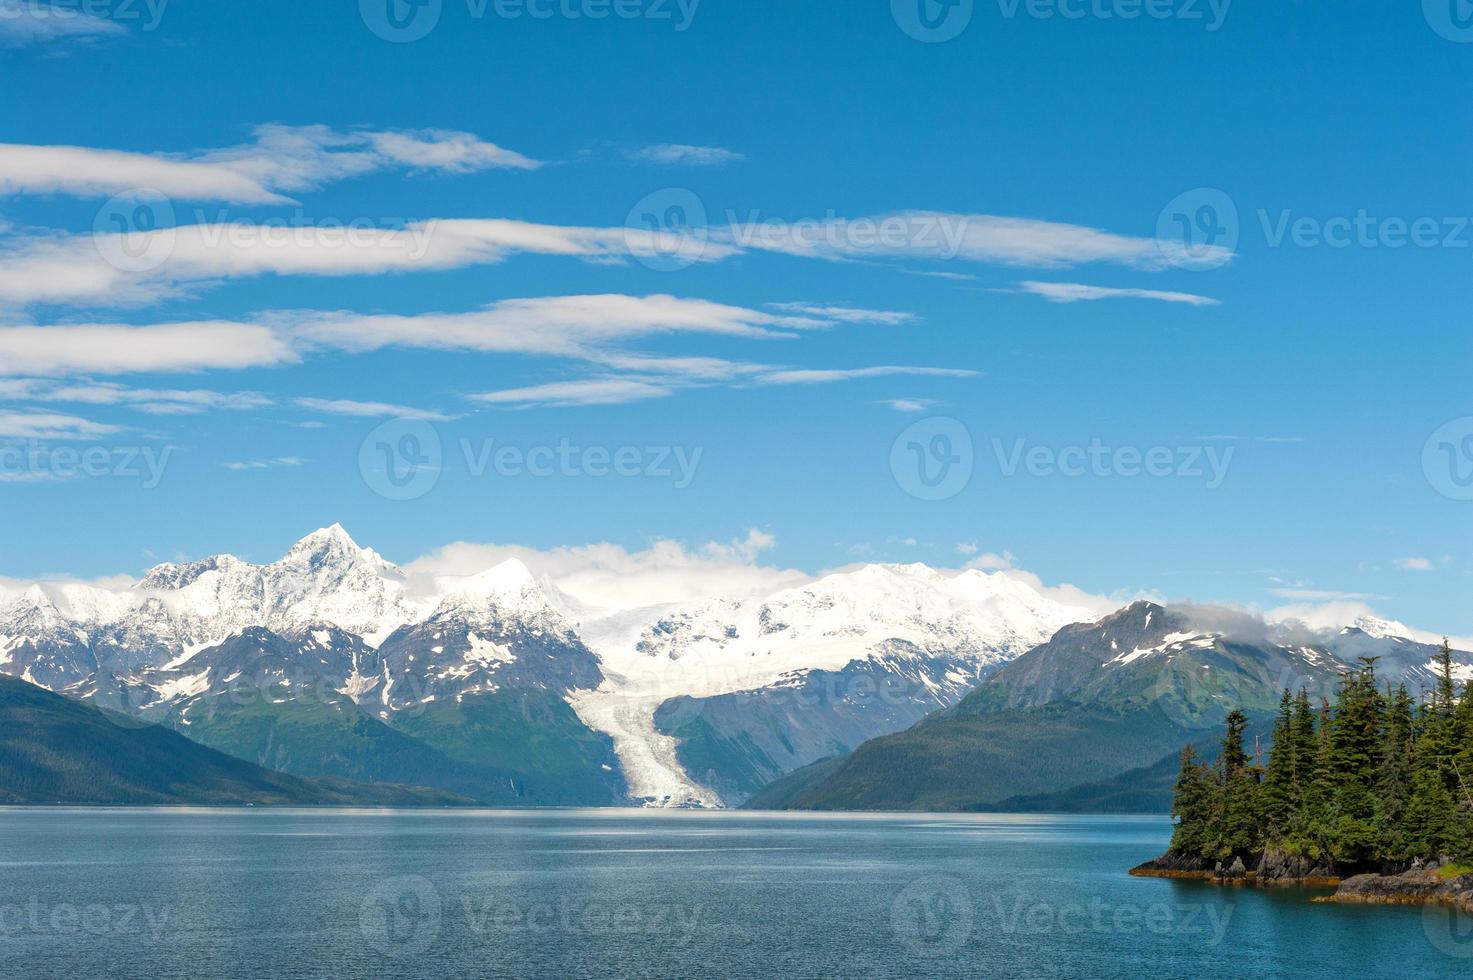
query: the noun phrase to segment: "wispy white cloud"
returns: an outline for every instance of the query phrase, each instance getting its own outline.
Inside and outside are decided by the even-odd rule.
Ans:
[[[928,410],[937,404],[936,400],[917,398],[897,398],[883,400],[878,402],[902,413],[920,413]]]
[[[297,360],[297,355],[286,339],[265,325],[224,321],[202,321],[139,326],[115,324],[74,324],[43,326],[0,326],[0,376],[9,376],[199,371],[206,369],[238,369],[285,364]]]
[[[1283,598],[1321,602],[1361,602],[1387,598],[1373,593],[1307,588],[1279,588],[1270,590],[1273,595]]]
[[[293,404],[308,410],[330,414],[359,417],[379,417],[412,419],[428,421],[448,421],[455,417],[440,412],[383,402],[305,397],[293,399]]]
[[[1431,559],[1424,557],[1406,557],[1396,559],[1394,563],[1398,568],[1404,571],[1430,571],[1434,569],[1434,563]]]
[[[292,200],[282,192],[306,190],[331,182],[390,168],[461,173],[497,168],[532,169],[540,165],[533,160],[467,133],[442,130],[408,131],[343,131],[320,125],[295,127],[270,125],[257,127],[253,143],[189,155],[135,152],[64,145],[0,144],[0,194],[35,193],[102,195],[145,190],[179,201],[210,200],[244,204],[283,204]]]
[[[794,337],[793,331],[833,326],[828,322],[811,317],[774,314],[738,306],[661,294],[646,295],[601,294],[503,300],[469,313],[409,315],[310,314],[293,317],[292,332],[306,341],[345,350],[361,351],[395,347],[538,354],[594,360],[622,352],[610,350],[617,344],[634,339],[666,334],[703,334],[762,339]]]
[[[0,46],[15,47],[61,41],[84,41],[127,34],[126,28],[118,22],[76,9],[76,5],[55,5],[36,0],[0,0]]]
[[[0,437],[19,439],[52,440],[84,439],[113,434],[123,431],[121,427],[97,422],[75,416],[55,413],[8,411],[0,410]]]
[[[191,293],[230,280],[270,274],[284,276],[354,276],[450,269],[497,263],[516,253],[569,257],[596,262],[623,261],[632,257],[688,253],[693,261],[715,261],[733,253],[733,248],[687,236],[664,235],[640,229],[557,226],[498,219],[453,219],[416,222],[397,228],[310,226],[293,227],[235,222],[186,225],[141,232],[20,237],[0,244],[0,307],[46,303],[85,306],[143,305]]]
[[[404,566],[412,582],[430,593],[445,579],[473,575],[512,557],[524,562],[538,578],[551,579],[558,594],[572,601],[583,618],[643,607],[719,597],[744,597],[762,595],[812,580],[808,573],[761,563],[761,557],[776,546],[773,536],[759,529],[752,529],[734,540],[689,544],[661,538],[633,550],[610,542],[541,550],[512,545],[465,542],[451,543]]]
[[[664,294],[641,295],[603,294],[503,300],[470,312],[399,315],[290,310],[263,313],[257,322],[217,321],[183,322],[137,326],[108,323],[0,326],[0,376],[86,375],[238,369],[289,364],[319,349],[364,352],[396,347],[535,355],[584,361],[606,369],[688,379],[731,379],[774,370],[768,366],[701,356],[670,357],[624,349],[626,343],[661,336],[688,334],[764,340],[793,339],[805,331],[837,328],[842,322],[815,316],[781,313]],[[895,373],[903,369],[883,368],[880,373]]]
[[[274,404],[270,397],[257,392],[225,392],[197,389],[168,389],[134,388],[110,382],[85,381],[67,382],[33,378],[13,379],[0,378],[0,398],[24,402],[47,402],[104,405],[126,405],[151,414],[191,414],[214,409],[240,411],[262,408]]]
[[[246,204],[289,204],[291,199],[268,189],[258,181],[229,167],[129,152],[73,146],[0,144],[0,194],[38,194],[61,193],[79,196],[101,196],[133,191],[154,191],[179,200],[217,200]]]
[[[641,162],[662,165],[714,166],[742,160],[745,156],[734,151],[719,147],[666,143],[652,145],[631,150],[626,154],[629,159]]]
[[[591,378],[476,394],[470,397],[480,402],[500,405],[560,407],[629,403],[667,396],[684,389],[722,384],[742,386],[755,384],[767,386],[821,384],[898,375],[952,377],[971,377],[977,373],[959,369],[895,366],[842,369],[775,369],[758,365],[728,364],[732,370],[722,379],[674,374]]]
[[[907,312],[878,310],[797,302],[767,303],[770,308],[787,312],[814,316],[845,323],[860,324],[902,325],[914,322],[918,319],[915,314]]]
[[[990,552],[977,554],[978,549],[975,544],[958,546],[958,552],[973,555],[963,567],[990,572],[1013,569],[1016,564],[1016,557],[1010,552],[994,553]]]
[[[841,369],[790,369],[774,371],[759,375],[755,379],[759,384],[819,384],[891,376],[920,376],[960,378],[977,376],[977,371],[965,369],[914,366],[885,365],[868,367]]]
[[[247,461],[237,461],[222,463],[223,468],[234,471],[246,471],[268,469],[282,467],[298,467],[306,464],[310,461],[302,457],[290,456],[267,459],[255,459]]]
[[[673,393],[673,387],[648,380],[621,378],[564,381],[470,395],[473,400],[488,404],[522,407],[565,407],[620,404],[665,397]]]
[[[1110,299],[1142,299],[1198,306],[1208,306],[1219,305],[1219,301],[1209,297],[1190,293],[1134,288],[1113,288],[1073,283],[1026,281],[1019,283],[1020,291],[1045,298],[1051,302],[1062,304]]]
[[[387,227],[276,224],[223,221],[84,235],[51,234],[13,237],[0,246],[0,309],[42,303],[103,306],[138,305],[189,294],[231,279],[264,275],[349,276],[452,269],[495,263],[518,253],[575,258],[596,263],[615,263],[637,258],[688,263],[721,261],[750,249],[832,260],[875,260],[889,257],[947,259],[1056,268],[1099,261],[1152,270],[1192,264],[1200,255],[1155,242],[1072,225],[991,216],[910,214],[874,219],[742,225],[675,232],[641,228],[558,226],[495,218],[431,219]],[[261,186],[291,187],[323,176],[323,167],[268,158],[256,166],[232,172],[231,181],[245,176]],[[1210,298],[1152,290],[1112,291],[1075,284],[1031,284],[1059,302],[1130,295],[1175,302],[1211,303]],[[824,315],[849,322],[904,323],[914,318],[893,312],[830,307]],[[52,168],[34,162],[14,180],[53,181]],[[110,172],[100,164],[88,179],[93,187]],[[796,309],[826,309],[813,304],[785,304]]]
[[[884,257],[963,261],[1038,268],[1065,268],[1084,264],[1104,263],[1151,271],[1173,268],[1211,268],[1231,259],[1232,251],[1219,247],[1190,250],[1180,243],[1123,235],[1084,226],[1035,219],[979,214],[911,211],[857,219],[833,218],[785,222],[754,218],[735,223],[730,230],[735,242],[745,248],[834,260]]]
[[[395,347],[538,356],[580,362],[601,374],[475,394],[472,401],[504,406],[614,404],[663,397],[686,388],[714,385],[738,386],[811,385],[890,377],[965,378],[978,374],[970,369],[916,365],[882,365],[836,368],[806,368],[704,356],[673,356],[627,349],[628,344],[669,335],[704,335],[755,340],[792,340],[806,333],[865,321],[864,312],[844,307],[802,306],[803,313],[763,310],[667,295],[604,294],[504,300],[471,312],[401,315],[311,311],[277,311],[263,314],[258,322],[205,321],[149,325],[87,324],[0,327],[0,375],[10,373],[16,380],[0,382],[0,392],[31,399],[131,405],[161,413],[270,405],[270,397],[254,393],[225,394],[194,389],[129,388],[112,382],[49,382],[37,376],[155,373],[265,367],[294,363],[324,349],[360,353]],[[300,397],[293,404],[309,410],[344,415],[446,419],[442,412],[376,401]],[[928,400],[890,400],[899,411],[922,410]]]

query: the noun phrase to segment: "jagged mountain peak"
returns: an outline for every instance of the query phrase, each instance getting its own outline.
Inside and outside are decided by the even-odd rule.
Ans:
[[[1412,639],[1412,630],[1400,622],[1370,615],[1363,615],[1355,618],[1345,631],[1354,629],[1374,638],[1381,639],[1407,640]]]
[[[539,586],[529,567],[519,559],[513,557],[504,560],[493,566],[478,573],[453,580],[448,583],[453,593],[461,596],[496,598],[504,596],[520,596],[536,590]]]
[[[339,522],[312,532],[296,542],[277,565],[304,564],[314,566],[361,562],[376,566],[386,570],[394,567],[374,550],[360,546]]]
[[[431,616],[432,621],[459,619],[475,623],[495,621],[515,621],[562,631],[570,630],[570,624],[525,563],[515,558],[509,558],[481,572],[467,576],[442,579],[437,582],[444,596]]]

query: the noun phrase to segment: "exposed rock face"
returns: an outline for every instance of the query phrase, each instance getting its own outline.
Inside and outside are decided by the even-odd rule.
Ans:
[[[1443,905],[1456,907],[1473,914],[1473,873],[1445,877],[1443,870],[1433,867],[1423,867],[1397,875],[1359,875],[1346,879],[1333,895],[1315,899],[1321,902],[1356,904]]]
[[[1198,855],[1180,854],[1169,852],[1159,857],[1146,862],[1132,869],[1130,874],[1137,876],[1211,879],[1215,876],[1214,863]]]
[[[1339,884],[1340,876],[1332,862],[1317,862],[1307,858],[1289,855],[1281,851],[1271,850],[1256,858],[1245,862],[1242,856],[1235,857],[1229,862],[1211,861],[1200,856],[1169,853],[1132,869],[1131,875],[1154,877],[1183,877],[1207,880],[1217,884],[1237,885],[1323,887]]]
[[[1332,861],[1315,861],[1306,857],[1290,855],[1282,851],[1270,850],[1265,853],[1257,863],[1254,874],[1261,880],[1297,884],[1321,884],[1338,880],[1339,874]]]

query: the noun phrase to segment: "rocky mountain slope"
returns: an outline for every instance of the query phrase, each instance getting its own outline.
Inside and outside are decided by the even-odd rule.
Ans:
[[[1338,667],[1360,655],[1380,656],[1416,685],[1430,679],[1431,650],[1395,624],[1368,621],[1324,634],[1218,610],[1137,603],[1100,620],[1096,610],[1061,602],[1007,572],[944,572],[921,565],[865,565],[769,593],[589,613],[514,558],[467,576],[412,577],[334,525],[309,534],[274,562],[257,565],[229,555],[157,566],[127,589],[43,583],[0,596],[0,672],[177,730],[247,760],[301,775],[425,783],[493,803],[728,805],[739,804],[779,777],[829,757],[872,754],[871,739],[968,717],[978,739],[1014,739],[1042,724],[1037,708],[1068,715],[1055,740],[1135,733],[1107,760],[1080,754],[1081,775],[1105,779],[1092,765],[1148,766],[1151,747],[1216,723],[1228,704],[1269,707],[1281,688],[1333,684]],[[1028,778],[1027,759],[1018,755],[1018,779],[994,787],[1011,795],[1054,791]],[[991,745],[973,762],[1002,765]],[[1095,716],[1071,716],[1066,705],[1089,705]]]
[[[1119,781],[1117,788],[1153,786],[1148,772],[1186,743],[1212,744],[1228,711],[1239,708],[1262,720],[1274,710],[1284,689],[1306,689],[1315,697],[1330,695],[1354,657],[1390,650],[1382,676],[1405,681],[1414,692],[1423,681],[1434,648],[1405,637],[1371,636],[1358,628],[1313,634],[1297,624],[1273,624],[1227,609],[1137,602],[1096,622],[1065,627],[1046,642],[991,674],[978,688],[955,705],[933,713],[908,730],[869,741],[819,775],[794,776],[787,791],[780,786],[764,796],[775,805],[820,809],[993,809],[1006,802],[1053,798],[1083,784]],[[1462,670],[1473,670],[1473,655],[1457,655]],[[1124,779],[1124,774],[1141,770],[1140,778]]]
[[[272,771],[203,746],[161,726],[123,723],[100,710],[11,677],[0,677],[0,803],[17,804],[241,805],[246,804],[335,805],[464,805],[470,800],[448,793],[396,785],[371,785],[338,779],[305,779]]]

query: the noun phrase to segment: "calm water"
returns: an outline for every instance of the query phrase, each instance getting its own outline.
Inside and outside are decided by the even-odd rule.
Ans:
[[[1126,868],[1163,850],[1169,827],[1161,817],[853,816],[627,811],[488,811],[0,810],[0,973],[7,977],[288,977],[715,976],[878,977],[947,976],[1146,978],[1469,976],[1473,971],[1473,940],[1446,911],[1310,905],[1304,892],[1224,890],[1202,884],[1129,878]]]

